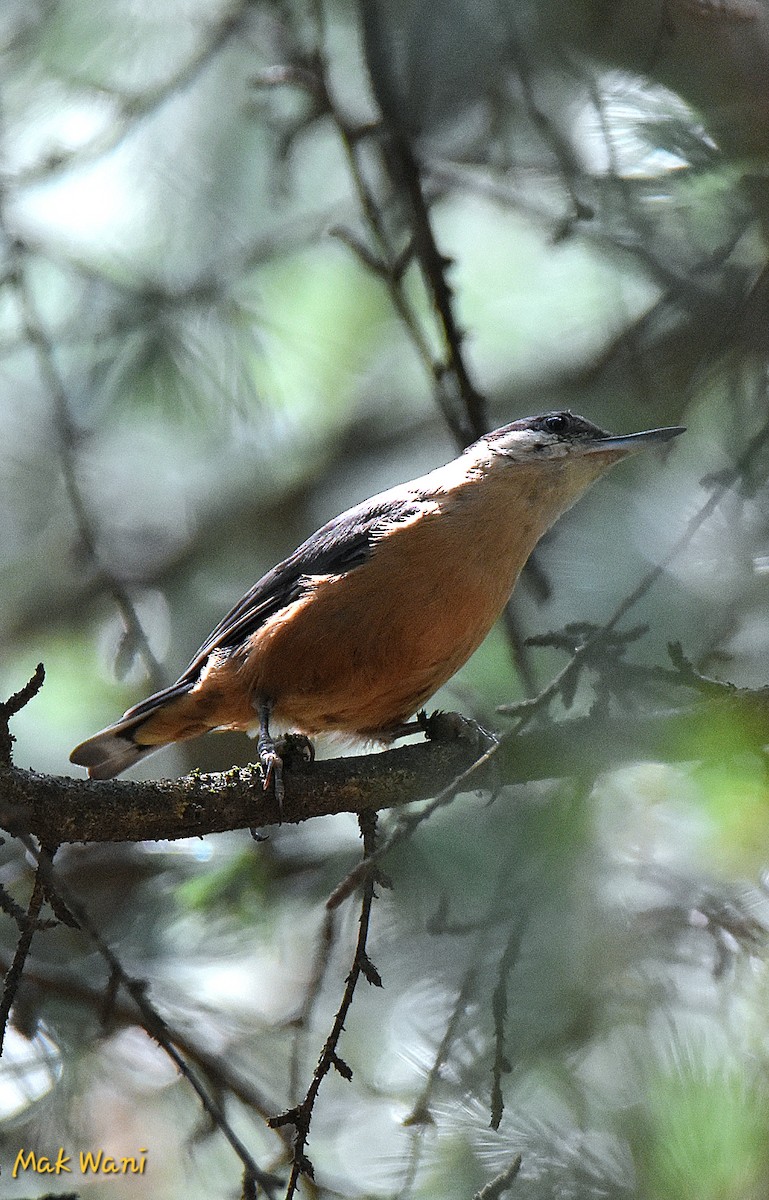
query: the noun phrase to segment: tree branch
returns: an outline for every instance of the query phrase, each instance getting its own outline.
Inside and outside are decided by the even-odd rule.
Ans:
[[[248,765],[220,774],[194,774],[175,780],[94,782],[44,775],[15,768],[0,768],[0,824],[11,833],[31,832],[46,844],[181,838],[275,823],[278,817],[272,794],[263,791],[259,769]],[[487,761],[455,791],[602,772],[621,763],[636,761],[684,761],[761,751],[769,741],[769,689],[736,692],[724,698],[635,716],[631,722],[624,717],[583,717],[549,724],[506,736]],[[318,816],[344,812],[376,811],[424,800],[452,787],[479,757],[474,747],[462,741],[448,744],[423,743],[367,755],[307,763],[288,761],[285,773],[284,823],[296,823]]]

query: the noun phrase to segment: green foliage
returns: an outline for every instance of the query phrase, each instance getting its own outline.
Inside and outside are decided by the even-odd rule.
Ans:
[[[656,1064],[658,1069],[650,1071],[645,1108],[635,1135],[641,1194],[661,1200],[736,1200],[765,1194],[769,1178],[769,1148],[766,1135],[769,1107],[763,1072],[745,1070],[744,1065],[712,1062],[712,1053],[700,1045],[684,1042],[671,1044],[671,1061]]]

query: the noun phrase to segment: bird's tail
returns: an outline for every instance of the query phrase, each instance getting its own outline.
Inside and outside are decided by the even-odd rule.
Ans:
[[[196,735],[209,727],[203,722],[195,729],[188,723],[187,728],[180,728],[178,709],[188,704],[189,685],[179,683],[157,693],[128,710],[118,721],[100,731],[77,746],[70,754],[70,762],[87,768],[90,779],[110,779],[163,746],[177,740]]]
[[[136,743],[132,735],[134,727],[122,721],[104,729],[77,746],[70,754],[70,762],[87,768],[89,777],[95,779],[109,779],[119,774],[160,747],[160,745],[143,746]]]

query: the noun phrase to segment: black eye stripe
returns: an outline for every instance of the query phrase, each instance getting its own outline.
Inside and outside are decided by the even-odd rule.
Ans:
[[[535,417],[523,418],[491,432],[484,437],[485,443],[493,447],[498,444],[504,444],[507,438],[518,433],[530,432],[549,435],[540,446],[535,440],[530,443],[531,450],[541,449],[545,450],[552,446],[552,439],[576,440],[584,438],[593,440],[607,437],[606,432],[596,425],[575,413],[568,410],[547,412]]]

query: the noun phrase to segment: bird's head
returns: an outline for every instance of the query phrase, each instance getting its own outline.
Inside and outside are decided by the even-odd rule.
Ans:
[[[566,465],[567,460],[575,460],[597,455],[597,460],[591,466],[591,473],[600,474],[616,461],[637,450],[665,442],[684,432],[684,427],[666,427],[625,435],[613,435],[570,411],[556,411],[518,420],[493,431],[481,438],[477,446],[483,445],[485,451],[515,463],[536,465],[550,462]]]

